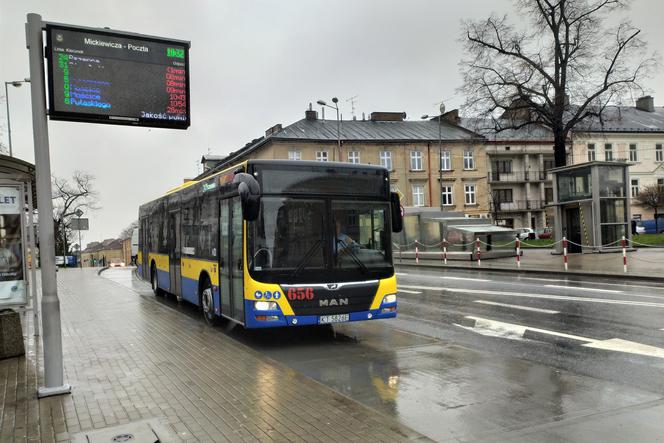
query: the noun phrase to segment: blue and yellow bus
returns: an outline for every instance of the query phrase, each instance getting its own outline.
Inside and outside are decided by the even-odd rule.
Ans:
[[[388,170],[378,166],[325,162],[265,160],[249,160],[238,165],[181,185],[162,197],[141,206],[139,210],[139,231],[138,270],[143,279],[150,282],[156,295],[170,294],[200,307],[206,321],[213,323],[223,317],[251,328],[323,324],[395,317],[397,312],[397,288],[392,259],[391,233],[402,230],[402,217],[398,195],[390,192]]]

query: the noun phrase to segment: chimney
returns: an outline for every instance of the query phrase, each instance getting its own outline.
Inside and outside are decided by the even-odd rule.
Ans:
[[[636,108],[643,111],[649,112],[653,112],[655,111],[654,106],[654,99],[655,98],[650,95],[637,99],[636,104]]]
[[[454,109],[452,110],[447,112],[442,115],[443,119],[456,125],[460,123],[459,113],[458,109]]]
[[[268,137],[279,132],[283,129],[282,126],[282,124],[277,124],[272,127],[266,130],[265,133],[265,137]]]
[[[305,119],[310,121],[314,121],[318,119],[318,115],[317,111],[313,110],[311,102],[309,105],[309,109],[305,111]]]
[[[372,112],[370,115],[370,121],[403,121],[406,116],[406,112]]]

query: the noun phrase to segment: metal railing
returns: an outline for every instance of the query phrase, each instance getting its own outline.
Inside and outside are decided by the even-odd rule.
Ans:
[[[542,200],[516,200],[511,202],[496,202],[498,203],[491,202],[491,210],[495,212],[496,208],[498,212],[507,212],[516,211],[535,210],[544,209],[544,205],[546,202]]]
[[[531,182],[548,181],[552,180],[552,176],[548,171],[540,170],[532,170],[528,171],[520,171],[506,172],[490,171],[488,177],[490,183],[500,182],[505,183]]]

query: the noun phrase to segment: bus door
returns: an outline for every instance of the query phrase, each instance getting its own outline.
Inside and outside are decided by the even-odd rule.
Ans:
[[[142,242],[141,247],[142,256],[141,269],[141,275],[143,279],[149,281],[150,277],[150,272],[149,257],[150,247],[149,242],[150,238],[149,227],[149,223],[148,218],[144,218],[141,222],[141,226],[140,233]]]
[[[180,210],[169,212],[169,234],[169,264],[170,292],[179,297],[181,296],[181,255]]]
[[[224,316],[237,320],[244,323],[243,265],[243,223],[240,199],[236,197],[231,199],[221,200],[220,205],[220,281],[221,309]]]

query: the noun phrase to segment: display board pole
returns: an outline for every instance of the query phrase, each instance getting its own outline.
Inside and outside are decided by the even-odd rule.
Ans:
[[[71,392],[71,387],[63,382],[63,365],[60,311],[60,305],[57,290],[55,258],[55,245],[54,226],[52,220],[53,208],[52,204],[50,160],[46,106],[43,44],[42,29],[44,25],[39,14],[27,13],[26,33],[27,45],[29,52],[33,130],[35,161],[37,200],[40,216],[39,230],[42,296],[42,335],[44,359],[44,387],[39,387],[38,396],[43,397]]]
[[[30,274],[30,285],[33,310],[34,335],[39,337],[40,333],[39,310],[39,302],[37,294],[37,284],[36,273],[37,259],[34,223],[34,209],[32,197],[32,186],[31,182],[27,182],[27,194],[29,214],[28,215],[28,232],[29,230],[28,244],[31,252],[30,255],[31,259]]]

